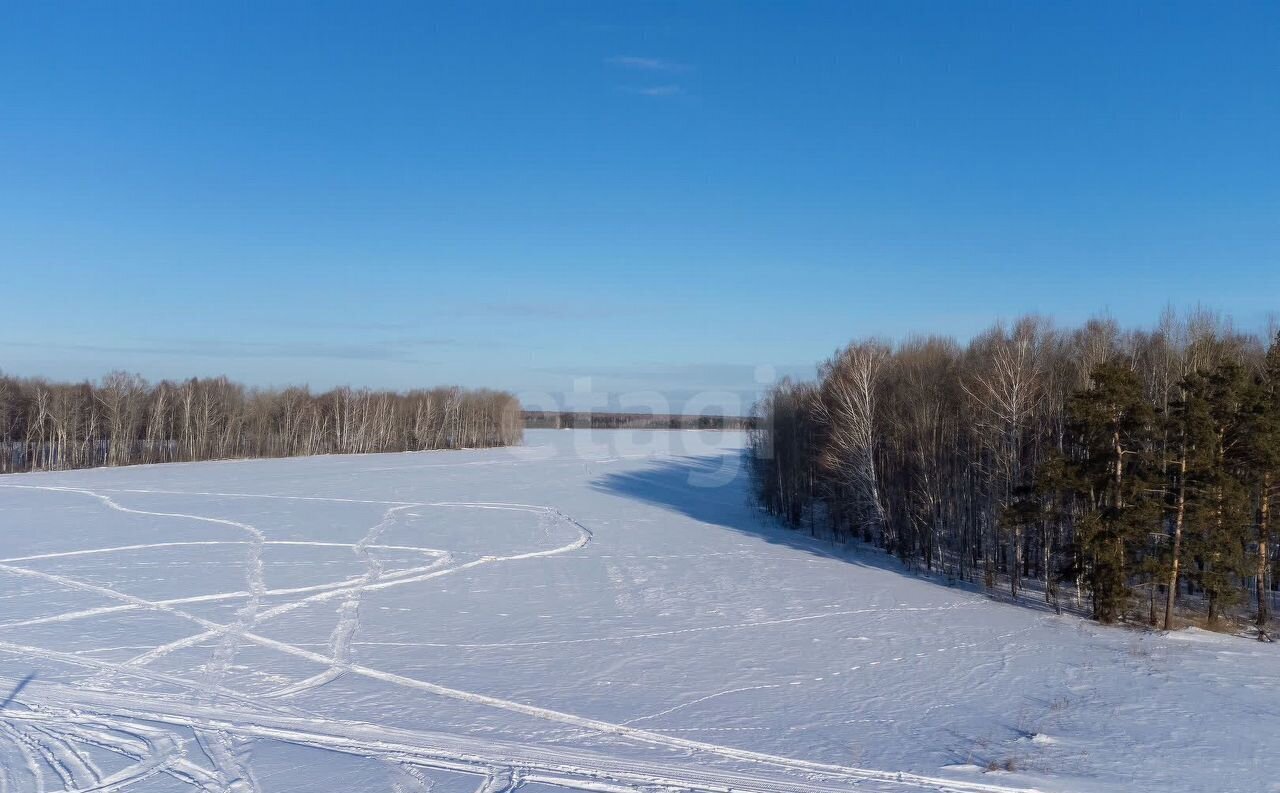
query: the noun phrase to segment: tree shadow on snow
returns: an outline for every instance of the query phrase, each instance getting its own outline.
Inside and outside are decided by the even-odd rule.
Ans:
[[[840,559],[852,564],[911,574],[897,559],[875,548],[834,543],[785,526],[757,506],[751,497],[746,452],[656,460],[644,469],[606,474],[590,483],[595,491],[626,497],[647,504],[664,508],[709,525],[718,526],[817,556]]]
[[[746,452],[719,455],[693,456],[656,460],[644,469],[606,474],[590,483],[594,491],[626,497],[642,503],[664,508],[709,525],[718,526],[818,556],[837,559],[855,565],[889,571],[938,585],[985,596],[995,601],[1033,610],[1054,613],[1055,609],[1044,600],[1043,590],[1035,591],[1035,581],[1015,602],[1006,590],[989,590],[978,583],[944,577],[940,574],[909,566],[889,553],[871,545],[857,542],[838,542],[812,535],[805,529],[790,529],[763,510],[752,499]],[[1079,609],[1063,601],[1061,612],[1078,613]]]

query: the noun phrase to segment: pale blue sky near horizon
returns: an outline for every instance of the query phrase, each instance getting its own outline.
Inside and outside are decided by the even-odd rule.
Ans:
[[[589,376],[595,391],[658,391],[679,402],[700,390],[752,391],[760,366],[800,374],[854,336],[940,333],[965,338],[998,319],[1035,311],[1071,325],[1103,311],[1126,325],[1152,324],[1164,306],[1207,305],[1258,328],[1280,300],[1280,3],[522,3],[11,3],[0,25],[0,269],[7,307],[0,371],[80,380],[120,367],[154,379],[223,373],[247,383],[411,387],[445,382],[559,394]]]

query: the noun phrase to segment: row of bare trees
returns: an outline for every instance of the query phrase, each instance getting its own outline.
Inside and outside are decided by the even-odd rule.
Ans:
[[[821,365],[817,382],[781,382],[757,405],[752,461],[755,491],[763,506],[792,526],[831,537],[873,542],[906,560],[954,578],[1007,587],[1015,598],[1031,585],[1056,605],[1064,595],[1092,603],[1095,616],[1111,620],[1142,603],[1152,621],[1172,622],[1173,601],[1208,605],[1211,619],[1228,603],[1254,602],[1256,616],[1266,621],[1275,550],[1269,519],[1280,491],[1280,337],[1238,332],[1227,319],[1201,309],[1182,317],[1169,310],[1154,329],[1124,330],[1107,318],[1064,330],[1035,315],[995,325],[963,346],[950,338],[916,337],[895,345],[875,338],[854,342]]]
[[[686,430],[690,429],[709,430],[749,430],[753,420],[750,416],[661,414],[649,413],[549,411],[524,411],[524,426],[529,429],[569,429]]]
[[[179,461],[502,446],[518,443],[522,437],[521,408],[512,393],[446,387],[402,393],[345,387],[314,395],[307,388],[251,389],[222,377],[150,384],[139,376],[115,371],[96,383],[64,383],[0,376],[0,473]]]

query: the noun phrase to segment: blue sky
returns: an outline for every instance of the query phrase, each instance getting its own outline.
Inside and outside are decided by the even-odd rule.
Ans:
[[[558,393],[591,376],[594,390],[688,391],[753,388],[759,366],[801,372],[853,336],[928,331],[968,336],[994,319],[1036,310],[1070,324],[1102,311],[1130,324],[1151,322],[1164,305],[1208,304],[1254,326],[1280,302],[1280,4],[1100,3],[212,3],[11,3],[0,26],[0,261],[8,318],[0,338],[0,370],[78,379],[125,367],[154,379],[221,373],[255,384],[410,386],[446,382]]]

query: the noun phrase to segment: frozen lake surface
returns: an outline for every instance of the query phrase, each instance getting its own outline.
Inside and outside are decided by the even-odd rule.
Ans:
[[[1280,791],[1280,656],[1274,646],[1194,631],[1165,635],[1130,632],[991,600],[914,576],[875,552],[841,553],[777,528],[749,504],[738,433],[530,431],[524,448],[165,465],[0,477],[0,684],[9,700],[0,711],[0,785],[13,792],[78,790],[431,793],[565,790],[796,793],[836,791]]]

